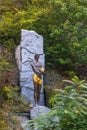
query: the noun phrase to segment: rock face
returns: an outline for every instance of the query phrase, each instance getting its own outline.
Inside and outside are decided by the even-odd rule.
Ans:
[[[36,117],[43,115],[41,116],[46,116],[47,114],[50,110],[48,107],[42,106],[36,106],[30,110],[30,119],[32,120],[36,118],[38,118]],[[34,125],[34,130],[38,130],[37,129]]]
[[[31,30],[32,31],[24,30],[22,28],[21,33],[21,41],[20,45],[16,48],[16,51],[15,55],[18,66],[20,73],[20,79],[21,93],[28,101],[34,104],[34,87],[32,77],[34,72],[33,71],[31,65],[31,63],[34,59],[34,55],[36,54],[40,54],[40,59],[39,59],[42,64],[44,65],[44,59],[43,44],[43,38],[42,36],[37,34],[36,32]],[[44,105],[44,100],[43,85],[42,86],[40,97],[40,105]]]
[[[48,107],[42,106],[35,106],[35,107],[31,109],[30,114],[30,119],[33,119],[41,115],[43,115],[47,114],[50,110]]]
[[[41,115],[45,115],[51,110],[47,107],[43,106],[37,106],[33,107],[30,111],[30,119],[32,120],[36,118]],[[23,129],[24,130],[31,130],[30,126],[28,125],[30,125],[29,122],[29,118],[28,118],[25,116],[19,116],[18,119],[20,122]],[[34,130],[37,130],[35,127]]]
[[[21,52],[20,54],[21,50],[21,45],[18,45],[15,51],[15,57],[17,64],[18,69],[20,70],[21,68]]]

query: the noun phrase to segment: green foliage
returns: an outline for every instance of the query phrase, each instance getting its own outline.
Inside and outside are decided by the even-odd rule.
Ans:
[[[38,130],[70,130],[87,130],[87,85],[84,80],[80,81],[78,77],[76,75],[71,81],[67,80],[63,81],[66,82],[67,82],[71,85],[64,87],[66,88],[62,90],[60,89],[56,89],[56,94],[55,96],[51,98],[50,102],[53,106],[52,110],[46,115],[45,116],[41,116],[33,120],[34,123],[37,129]]]
[[[0,104],[0,116],[1,114],[0,119],[0,125],[1,123],[0,128],[1,130],[4,129],[10,130],[16,128],[17,128],[18,124],[19,124],[18,121],[16,123],[16,116],[12,113],[10,109],[11,109],[10,99],[11,100],[13,100],[14,95],[13,94],[13,93],[16,94],[17,97],[16,90],[17,92],[18,88],[13,88],[13,91],[11,86],[5,86],[1,92],[0,93],[0,97],[1,95],[2,94],[4,98],[2,104]],[[13,123],[14,121],[14,125]]]
[[[11,66],[10,63],[3,57],[2,59],[0,56],[0,75],[1,77],[1,73],[3,70],[7,70],[8,72],[11,68]],[[5,68],[6,68],[7,69],[5,69]]]
[[[14,49],[20,42],[21,29],[34,30],[40,34],[43,35],[44,39],[44,46],[46,57],[46,65],[50,67],[56,67],[60,65],[65,66],[75,67],[79,64],[86,64],[87,62],[86,47],[87,49],[87,37],[86,39],[87,33],[87,24],[86,26],[87,20],[87,1],[79,0],[72,0],[71,2],[64,0],[48,0],[50,1],[42,0],[36,0],[30,1],[32,0],[27,0],[11,1],[7,0],[6,3],[3,0],[0,4],[1,5],[0,9],[1,11],[0,20],[0,43],[4,45],[9,48],[13,51]]]
[[[8,52],[8,49],[7,48],[5,48],[2,46],[2,47],[0,47],[0,87],[3,87],[3,82],[5,80],[5,77],[6,77],[6,72],[11,72],[12,71],[12,69],[14,67],[14,61],[12,57],[13,57],[12,53]],[[3,75],[5,75],[3,76]],[[5,76],[5,77],[4,76]]]
[[[4,98],[3,97],[3,101],[1,105],[0,103],[0,129],[3,130],[3,129],[6,130],[14,130],[12,129],[16,130],[18,129],[22,130],[21,125],[18,119],[17,112],[28,112],[29,110],[29,104],[24,102],[24,100],[19,94],[19,87],[8,86],[4,86],[2,91],[0,93],[0,97],[1,95],[2,94]]]
[[[56,65],[60,64],[64,65],[68,65],[75,66],[80,63],[81,65],[85,60],[85,64],[87,62],[86,59],[85,54],[84,56],[85,51],[85,49],[82,49],[86,47],[85,41],[86,42],[87,42],[86,37],[87,33],[86,35],[87,29],[86,30],[87,14],[87,1],[79,0],[72,0],[72,2],[71,2],[64,0],[50,0],[50,5],[51,11],[50,11],[51,13],[48,19],[50,19],[51,23],[49,26],[50,26],[50,38],[51,38],[48,49],[46,53],[49,58],[48,57],[48,62],[51,63],[51,62],[55,64]],[[51,19],[49,18],[50,16],[51,18]],[[85,58],[82,58],[83,57]]]

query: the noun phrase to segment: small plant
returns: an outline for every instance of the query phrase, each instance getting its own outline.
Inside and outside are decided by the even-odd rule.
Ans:
[[[64,80],[64,82],[68,82],[70,85],[65,87],[63,90],[59,89],[54,90],[56,91],[56,92],[55,96],[50,99],[50,103],[51,103],[53,107],[51,111],[45,116],[41,116],[35,119],[34,120],[34,124],[37,128],[37,130],[69,130],[87,130],[87,97],[87,83],[86,85],[85,80],[80,81],[80,79],[76,76],[73,77],[71,81],[69,80]]]

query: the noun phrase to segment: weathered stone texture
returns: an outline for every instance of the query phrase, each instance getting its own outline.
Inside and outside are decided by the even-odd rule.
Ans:
[[[20,45],[16,48],[16,58],[18,65],[18,66],[20,73],[20,78],[21,94],[23,95],[27,98],[31,100],[29,101],[34,104],[34,87],[32,77],[34,72],[33,71],[31,65],[31,63],[34,59],[34,55],[36,54],[40,54],[40,59],[39,59],[42,64],[44,65],[44,59],[43,44],[43,38],[42,36],[37,34],[36,32],[31,30],[32,31],[24,30],[22,28],[21,33],[21,41]],[[44,99],[43,88],[42,86],[40,97],[41,97],[40,100],[40,105],[44,105]]]

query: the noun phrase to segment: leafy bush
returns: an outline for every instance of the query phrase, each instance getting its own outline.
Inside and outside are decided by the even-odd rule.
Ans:
[[[62,90],[60,89],[56,89],[56,94],[55,96],[51,98],[50,103],[52,103],[53,107],[51,111],[45,116],[41,116],[33,120],[34,124],[37,129],[38,130],[87,130],[87,85],[84,80],[80,81],[78,77],[76,76],[71,80],[73,81],[66,80],[63,82],[67,82],[71,85],[64,87],[66,88]]]
[[[86,27],[87,19],[87,1],[79,0],[72,0],[72,2],[69,2],[69,0],[48,0],[50,1],[42,0],[33,0],[31,5],[29,0],[11,1],[7,0],[7,2],[2,1],[0,4],[1,9],[0,7],[1,12],[0,17],[1,21],[0,22],[0,43],[9,48],[10,48],[10,51],[13,51],[16,46],[20,43],[20,39],[21,29],[33,30],[42,35],[43,35],[44,39],[44,46],[46,57],[46,65],[49,67],[58,67],[62,65],[63,67],[67,66],[71,68],[72,67],[77,67],[77,65],[87,63],[87,55],[86,51],[87,45],[87,25]]]
[[[5,85],[0,93],[0,97],[2,93],[3,99],[2,105],[1,103],[0,106],[0,130],[4,130],[2,129],[7,130],[18,130],[16,129],[22,130],[22,129],[19,119],[17,115],[18,112],[28,112],[29,110],[29,103],[25,103],[23,99],[19,94],[19,87],[6,86]]]

